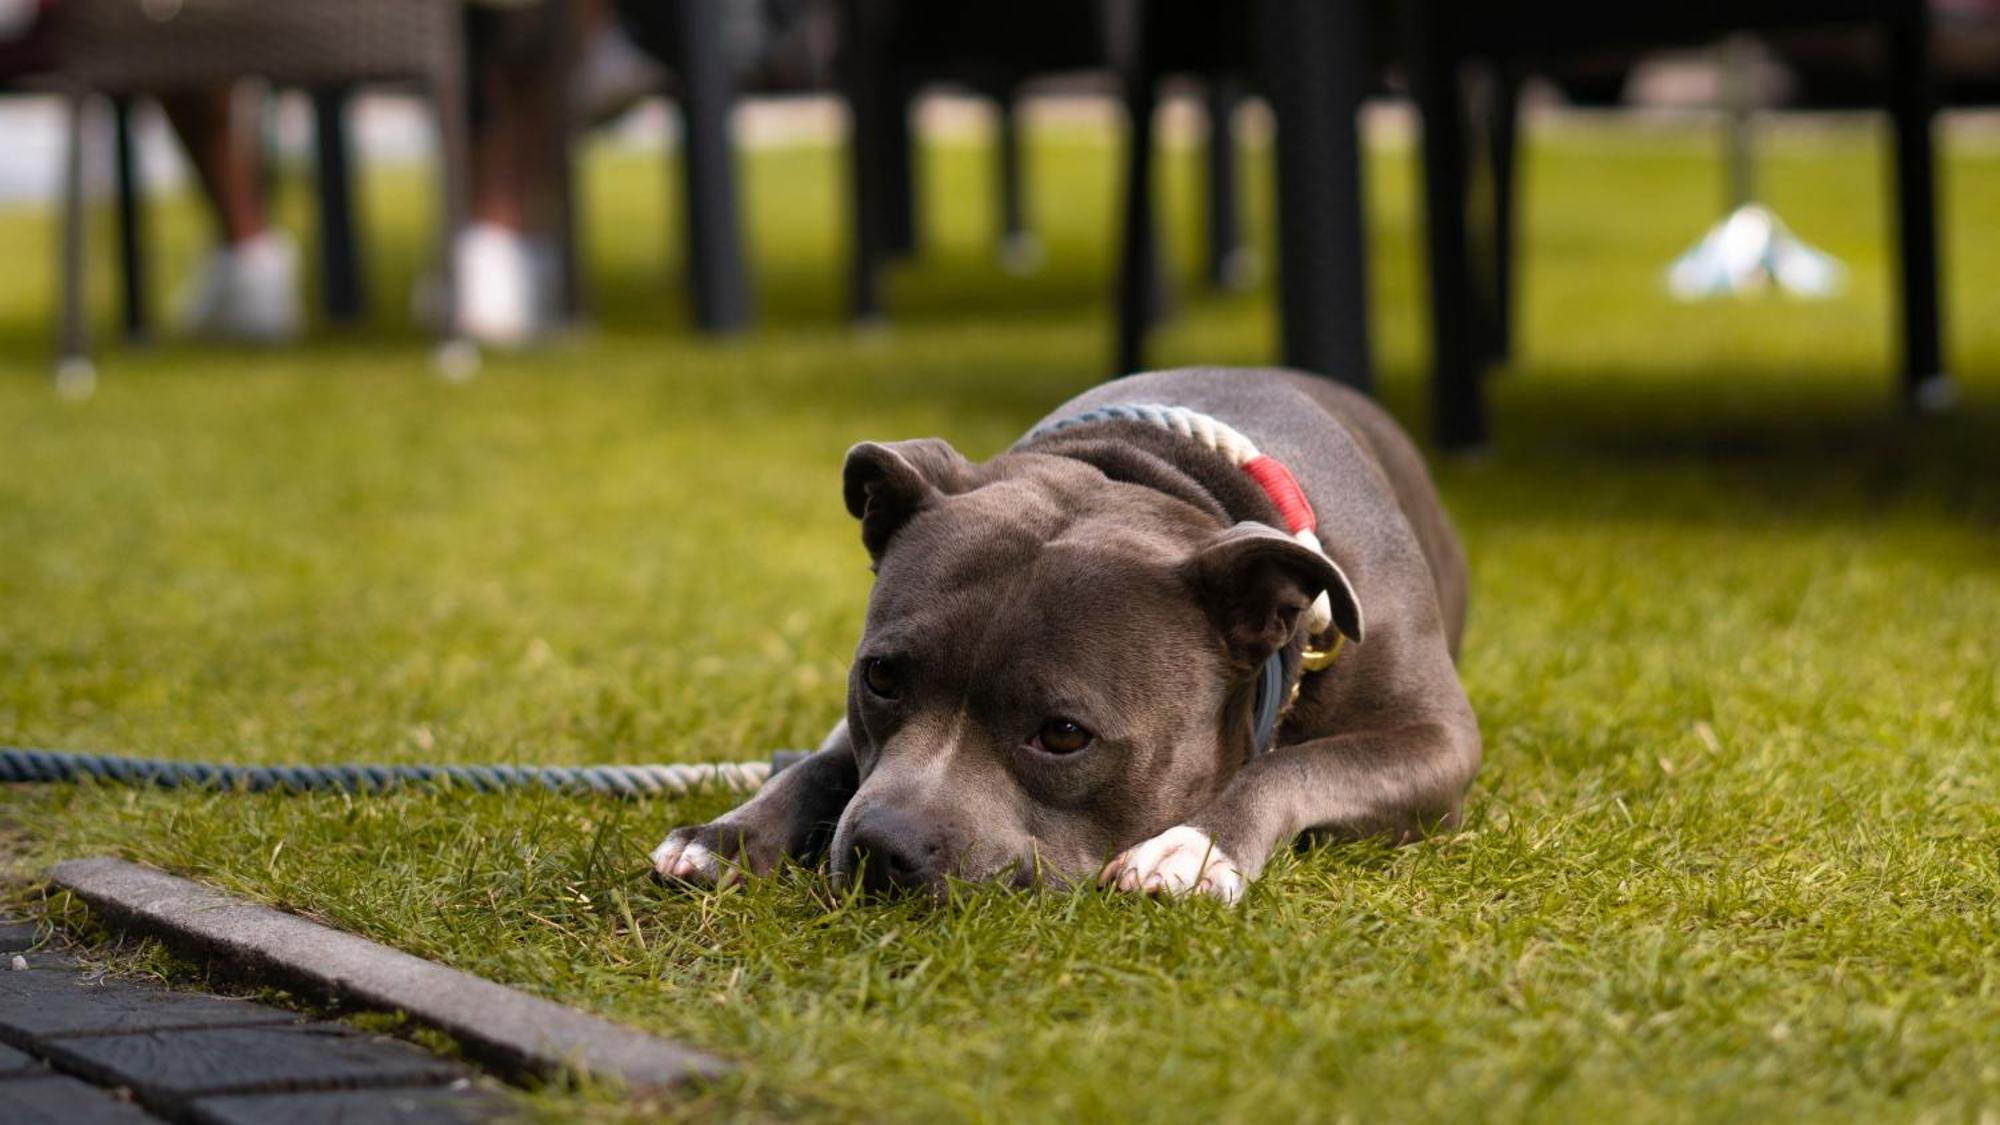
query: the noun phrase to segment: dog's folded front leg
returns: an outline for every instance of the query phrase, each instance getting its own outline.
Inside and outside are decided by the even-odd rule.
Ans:
[[[674,829],[650,855],[657,878],[702,885],[719,885],[751,875],[769,874],[785,857],[805,861],[824,849],[843,810],[858,786],[858,773],[844,719],[827,737],[818,751],[772,777],[751,800],[708,824]]]
[[[1310,830],[1348,838],[1384,836],[1402,843],[1456,822],[1466,786],[1478,768],[1480,750],[1477,730],[1469,714],[1462,720],[1425,721],[1387,730],[1349,733],[1291,745],[1254,759],[1235,776],[1216,799],[1191,818],[1115,856],[1100,874],[1100,883],[1123,890],[1172,895],[1196,892],[1233,904],[1260,873],[1275,848]]]

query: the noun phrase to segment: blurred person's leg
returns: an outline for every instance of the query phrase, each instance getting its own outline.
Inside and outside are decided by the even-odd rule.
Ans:
[[[475,4],[467,14],[472,63],[473,154],[471,222],[454,249],[459,287],[459,321],[469,336],[490,344],[511,345],[528,342],[551,327],[557,319],[560,278],[555,241],[560,170],[555,143],[556,114],[567,110],[568,98],[557,86],[562,73],[557,52],[566,35],[556,20],[602,18],[601,4]]]
[[[204,335],[256,342],[284,342],[298,335],[301,325],[296,247],[287,235],[271,227],[254,148],[247,130],[239,127],[229,87],[164,95],[160,100],[196,171],[214,218],[216,242],[181,301],[180,320],[191,330]]]

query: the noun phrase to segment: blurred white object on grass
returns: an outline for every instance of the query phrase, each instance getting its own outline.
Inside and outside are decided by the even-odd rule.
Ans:
[[[207,338],[266,344],[283,344],[299,337],[304,321],[299,292],[297,247],[289,235],[277,230],[267,230],[251,238],[213,248],[178,301],[177,317],[188,331]]]
[[[1729,213],[1667,268],[1665,283],[1672,297],[1685,301],[1764,292],[1772,288],[1800,297],[1816,299],[1834,296],[1844,287],[1847,270],[1836,258],[1801,241],[1771,210],[1755,200],[1752,169],[1754,76],[1762,49],[1752,37],[1735,36],[1720,45]]]
[[[1834,297],[1844,287],[1847,270],[1836,258],[1799,240],[1774,213],[1759,203],[1747,203],[1736,209],[1668,267],[1665,284],[1675,299],[1690,301],[1721,296],[1760,292],[1773,285],[1785,292],[1808,298]]]

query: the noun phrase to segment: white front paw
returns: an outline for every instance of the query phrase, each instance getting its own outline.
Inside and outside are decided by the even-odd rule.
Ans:
[[[1114,858],[1100,874],[1100,885],[1114,885],[1118,890],[1175,896],[1194,892],[1206,894],[1228,905],[1239,901],[1248,881],[1236,863],[1221,850],[1207,833],[1188,825],[1179,825],[1139,844]]]
[[[678,830],[666,838],[651,854],[654,870],[664,878],[699,885],[719,886],[740,879],[740,871],[735,865],[727,864],[710,848],[695,840],[690,832]]]

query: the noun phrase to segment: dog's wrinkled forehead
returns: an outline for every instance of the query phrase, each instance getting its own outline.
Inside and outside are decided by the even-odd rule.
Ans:
[[[1207,671],[1185,661],[1167,680],[1134,663],[1139,655],[1163,647],[1202,651],[1206,622],[1185,579],[1185,563],[1200,535],[1191,517],[1173,510],[1178,502],[1141,487],[1098,479],[1081,490],[1070,479],[1031,474],[997,481],[931,502],[898,531],[879,561],[867,619],[867,644],[875,653],[900,652],[922,661],[932,685],[977,695],[993,703],[1068,700],[1104,719],[1143,705],[1129,694],[1176,687],[1181,677]]]
[[[962,494],[945,497],[916,514],[897,533],[878,564],[878,581],[870,619],[880,620],[944,603],[960,605],[1031,599],[1040,606],[1085,613],[1110,601],[1172,599],[1178,587],[1171,575],[1192,550],[1199,531],[1175,501],[1143,488],[1100,479],[1084,492],[1037,475],[996,481]]]
[[[866,644],[873,652],[914,658],[934,700],[1005,712],[1032,711],[1088,719],[1102,736],[1138,733],[1144,713],[1172,711],[1167,702],[1194,699],[1215,669],[1189,655],[1210,651],[1206,621],[1184,576],[1189,545],[1156,522],[1136,517],[1129,499],[1066,513],[1016,503],[1005,483],[946,500],[914,518],[883,555],[869,609]]]
[[[911,517],[895,534],[878,565],[878,588],[887,595],[931,587],[953,588],[990,579],[1025,565],[1070,522],[1071,516],[1048,491],[1032,480],[1008,480],[988,484],[963,494],[943,497]]]

